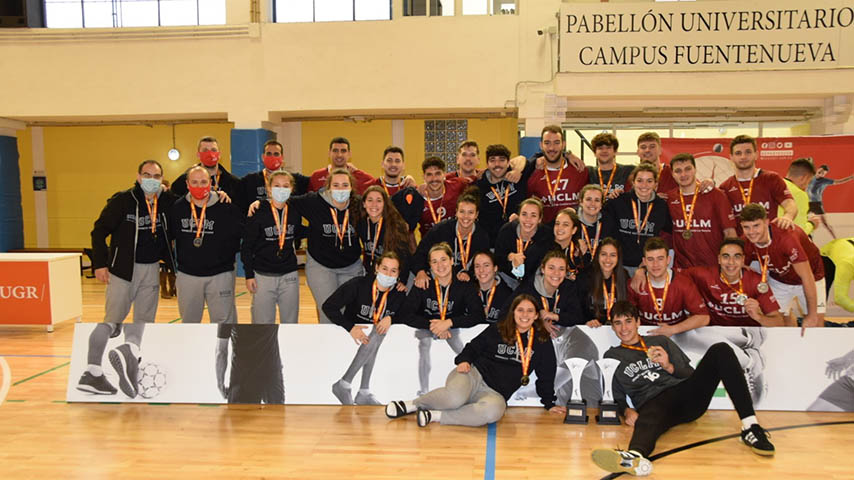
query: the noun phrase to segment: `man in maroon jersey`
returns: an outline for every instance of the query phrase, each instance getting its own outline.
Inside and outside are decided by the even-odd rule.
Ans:
[[[426,188],[424,205],[419,223],[422,240],[436,222],[455,216],[457,199],[468,184],[465,180],[457,178],[445,178],[445,163],[440,157],[429,157],[421,164]]]
[[[696,163],[694,157],[687,152],[673,156],[670,163],[671,169],[678,188],[667,192],[667,203],[673,223],[672,240],[675,257],[675,265],[679,270],[694,266],[718,266],[718,250],[722,240],[726,237],[736,237],[736,222],[728,199],[721,190],[714,188],[707,192],[701,191],[696,176]]]
[[[768,214],[762,205],[753,203],[745,206],[741,211],[740,222],[745,238],[745,260],[762,276],[757,287],[760,292],[766,291],[770,288],[781,307],[781,311],[789,317],[787,322],[789,326],[795,326],[795,322],[790,314],[793,307],[794,299],[798,299],[801,310],[806,309],[806,314],[803,320],[803,328],[823,326],[826,307],[826,295],[823,265],[819,249],[815,246],[801,229],[785,230],[769,221]]]
[[[638,137],[637,142],[637,153],[641,163],[647,163],[653,166],[658,173],[658,192],[668,192],[678,187],[672,175],[670,166],[666,164],[661,165],[660,158],[662,152],[660,136],[654,132],[645,132]]]
[[[639,317],[644,325],[657,325],[660,326],[649,333],[670,336],[707,325],[709,321],[709,316],[703,300],[690,277],[669,269],[670,257],[666,243],[660,237],[652,237],[646,241],[643,251],[643,263],[646,269],[645,286],[638,291],[629,287],[628,299],[638,307]]]
[[[751,137],[746,135],[739,135],[732,140],[730,147],[731,157],[735,170],[735,174],[723,182],[720,187],[728,197],[733,209],[733,213],[738,216],[746,204],[757,203],[764,207],[770,220],[778,226],[784,229],[792,229],[794,225],[794,219],[798,214],[796,204],[784,181],[777,173],[756,168],[756,161],[758,154],[755,140]],[[778,207],[782,207],[785,212],[783,216],[777,217]]]
[[[329,148],[329,154],[330,164],[326,167],[319,169],[312,173],[309,182],[309,191],[315,192],[324,186],[330,171],[336,168],[344,168],[349,170],[357,182],[356,189],[360,194],[374,179],[372,176],[361,170],[349,164],[351,156],[350,141],[343,137],[335,137],[330,141]]]
[[[364,188],[375,185],[382,186],[391,199],[398,192],[403,189],[416,186],[415,180],[412,176],[404,174],[405,170],[404,153],[400,147],[394,146],[387,146],[383,153],[383,159],[381,165],[383,171],[383,175],[365,184]]]
[[[460,179],[472,183],[476,181],[482,172],[477,169],[479,162],[479,147],[476,141],[471,140],[467,140],[459,145],[457,157],[457,171],[447,173],[446,178]]]
[[[552,223],[560,210],[567,207],[578,208],[579,201],[578,193],[587,183],[588,178],[587,171],[576,167],[571,158],[571,152],[567,155],[565,151],[566,144],[561,127],[555,125],[545,126],[541,133],[541,148],[544,155],[544,168],[535,170],[528,179],[527,186],[528,195],[539,199],[545,204],[543,223]]]

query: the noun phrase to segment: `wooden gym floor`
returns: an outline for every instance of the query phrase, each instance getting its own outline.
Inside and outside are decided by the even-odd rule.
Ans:
[[[0,479],[27,478],[231,478],[440,479],[599,479],[607,476],[590,461],[590,450],[603,446],[626,446],[631,434],[631,427],[599,427],[593,420],[586,426],[569,426],[540,408],[511,408],[497,425],[481,428],[431,426],[421,430],[412,417],[388,421],[382,407],[66,404],[65,399],[73,322],[63,322],[51,334],[38,327],[0,327],[0,368],[0,397]],[[854,469],[846,453],[854,442],[854,413],[758,412],[762,425],[771,430],[777,454],[773,459],[756,456],[735,435],[740,425],[733,411],[711,411],[696,422],[674,428],[659,440],[652,479],[791,478],[854,479]],[[102,321],[104,287],[92,279],[83,279],[84,322]],[[314,305],[302,278],[300,320],[316,321]],[[160,300],[157,322],[173,322],[178,316],[176,300]],[[249,321],[249,295],[238,281],[238,315],[244,323]],[[10,387],[3,402],[3,386],[8,378]]]

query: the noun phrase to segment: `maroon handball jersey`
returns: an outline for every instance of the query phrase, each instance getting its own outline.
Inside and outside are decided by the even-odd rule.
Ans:
[[[456,178],[452,179],[446,179],[444,183],[445,189],[444,194],[440,197],[435,199],[425,198],[421,219],[419,221],[419,227],[422,240],[435,223],[455,216],[457,200],[468,184],[466,181]],[[436,216],[438,221],[434,222],[433,212]]]
[[[745,264],[748,265],[752,262],[758,262],[761,270],[761,266],[764,262],[768,262],[768,276],[788,285],[802,285],[801,277],[794,271],[793,264],[806,261],[809,265],[816,282],[824,278],[824,269],[820,251],[804,232],[798,226],[793,230],[784,230],[771,223],[770,227],[771,241],[769,245],[760,248],[745,238]]]
[[[687,274],[673,272],[664,304],[661,304],[665,288],[653,288],[657,302],[661,307],[661,315],[656,311],[648,284],[639,293],[628,287],[628,300],[638,307],[640,320],[642,325],[660,325],[664,324],[671,325],[679,323],[694,315],[704,315],[708,313],[704,302],[692,280]]]
[[[313,172],[309,180],[309,185],[308,190],[312,192],[316,192],[325,186],[327,178],[329,175],[329,167],[324,167]],[[354,186],[356,192],[360,194],[375,180],[372,176],[361,170],[355,168],[351,173],[355,179],[357,185]]]
[[[701,296],[705,302],[709,313],[711,326],[762,326],[748,315],[744,306],[738,304],[737,299],[740,291],[749,297],[758,301],[763,314],[778,312],[780,308],[771,290],[763,294],[757,290],[757,286],[760,282],[760,275],[748,269],[743,269],[741,283],[737,282],[729,285],[722,279],[719,267],[698,267],[689,268],[685,271],[693,280]]]
[[[468,183],[473,183],[477,181],[478,177],[477,171],[473,176],[461,176],[458,170],[453,172],[446,173],[445,178],[446,180],[451,179],[464,181]]]
[[[363,190],[371,186],[379,186],[384,188],[389,197],[393,196],[402,188],[401,183],[393,184],[386,184],[383,177],[377,177],[371,181],[366,183]]]
[[[695,266],[718,266],[719,247],[724,238],[723,229],[728,228],[735,228],[736,224],[729,201],[726,196],[721,190],[715,188],[706,193],[699,193],[693,208],[695,212],[691,215],[691,206],[694,199],[694,194],[684,195],[684,214],[678,188],[667,192],[667,202],[672,220],[672,244],[675,254],[674,262],[677,268],[683,269]],[[689,239],[684,238],[683,234],[686,230],[686,214],[691,217],[691,235]]]
[[[658,185],[657,192],[668,192],[674,189],[679,188],[673,177],[671,167],[667,164],[661,164],[660,166],[658,178]]]
[[[588,173],[586,169],[580,172],[565,159],[563,170],[553,169],[537,169],[533,171],[527,183],[528,196],[540,199],[544,205],[544,212],[543,223],[549,223],[553,222],[558,212],[564,208],[571,207],[577,210],[580,200],[578,196],[579,192],[588,183]],[[550,193],[550,188],[554,188],[554,195]],[[560,177],[558,182],[559,173]]]
[[[756,168],[753,180],[752,191],[750,191],[751,181],[738,181],[734,175],[723,182],[719,187],[726,195],[733,209],[734,216],[738,217],[746,203],[759,203],[765,208],[769,219],[773,220],[777,217],[779,205],[785,200],[793,198],[784,181],[777,173]]]

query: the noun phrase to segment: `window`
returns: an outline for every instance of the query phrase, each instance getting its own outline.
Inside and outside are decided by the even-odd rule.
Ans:
[[[274,22],[284,23],[334,21],[385,20],[391,20],[391,0],[275,0]]]
[[[44,0],[47,28],[120,27],[168,26],[191,25],[221,25],[226,23],[225,0]]]
[[[424,145],[425,157],[437,156],[445,161],[448,173],[457,170],[456,159],[459,145],[463,142],[468,139],[467,120],[457,120],[450,119],[446,120],[424,120]]]

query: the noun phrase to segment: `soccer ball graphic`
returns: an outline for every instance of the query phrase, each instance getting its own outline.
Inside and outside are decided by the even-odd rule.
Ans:
[[[146,362],[140,365],[138,376],[138,393],[144,398],[149,399],[158,396],[165,388],[167,384],[167,378],[164,370],[160,368],[156,363]]]

